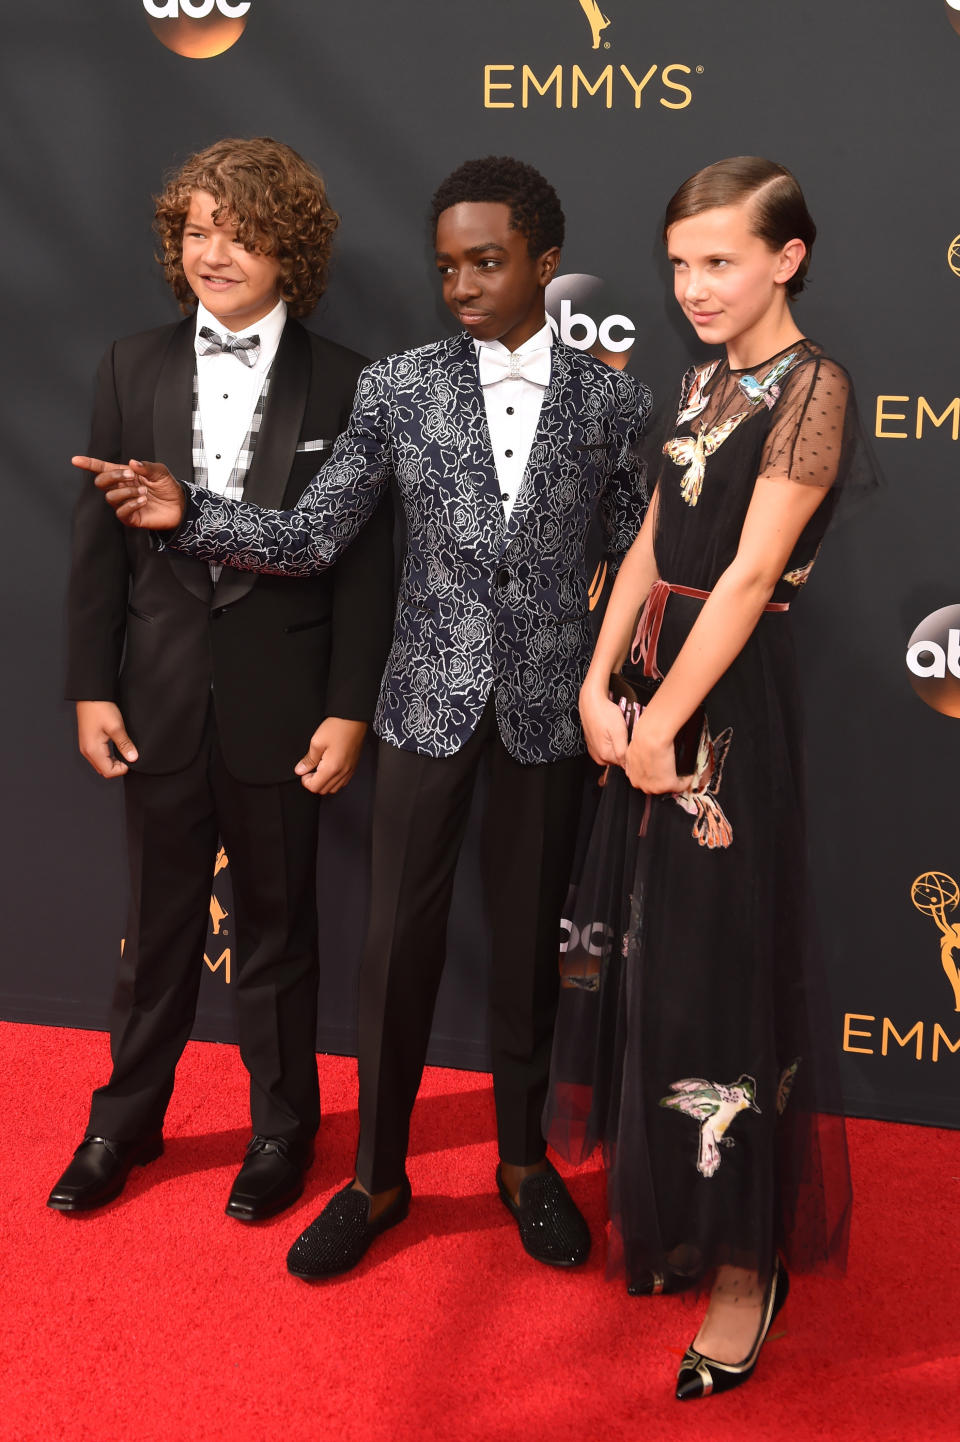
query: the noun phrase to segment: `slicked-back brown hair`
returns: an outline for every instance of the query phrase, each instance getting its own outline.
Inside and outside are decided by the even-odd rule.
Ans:
[[[809,212],[800,186],[790,171],[775,162],[760,157],[738,156],[719,161],[698,171],[682,184],[667,205],[663,229],[664,242],[670,228],[679,221],[715,208],[748,203],[750,231],[777,252],[791,239],[798,238],[806,245],[806,253],[793,276],[785,284],[791,300],[803,290],[816,235],[816,226]]]
[[[216,199],[215,222],[228,217],[245,249],[274,257],[280,264],[279,292],[294,318],[309,314],[325,290],[333,237],[340,219],[328,202],[324,182],[318,173],[291,147],[267,137],[248,139],[224,139],[191,156],[167,182],[156,202],[154,226],[162,244],[158,258],[184,313],[192,307],[196,299],[183,271],[182,258],[183,228],[193,192],[206,191]]]

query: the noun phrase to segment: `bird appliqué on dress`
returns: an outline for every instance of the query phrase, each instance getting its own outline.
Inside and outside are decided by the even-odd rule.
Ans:
[[[812,559],[804,565],[793,568],[785,572],[781,579],[786,582],[798,588],[804,585],[809,578],[820,551],[819,546]]]
[[[677,420],[677,427],[693,419],[703,411],[709,398],[705,390],[706,385],[719,365],[719,360],[715,360],[702,367],[694,368],[686,374],[690,377],[689,387],[684,383]]]
[[[689,506],[696,505],[702,490],[706,461],[752,411],[746,410],[729,417],[718,425],[694,435],[673,438],[664,445],[663,451],[674,463],[688,467],[681,480],[681,496]],[[771,410],[781,393],[779,383],[799,358],[799,352],[791,352],[776,363],[761,381],[749,374],[738,377],[738,387],[753,408],[762,402]],[[678,427],[695,419],[705,408],[709,399],[705,388],[717,368],[718,360],[694,371],[688,392],[683,395],[677,421]]]
[[[733,838],[732,827],[717,799],[725,762],[732,739],[732,727],[727,727],[715,738],[711,736],[708,722],[705,716],[699,740],[695,770],[690,788],[686,791],[673,793],[673,799],[687,812],[695,818],[691,833],[700,845],[711,849],[729,847]]]
[[[672,1083],[670,1089],[673,1095],[660,1099],[660,1106],[682,1112],[700,1123],[700,1140],[697,1169],[704,1178],[713,1178],[719,1167],[721,1158],[720,1147],[734,1146],[734,1140],[726,1134],[734,1118],[747,1108],[759,1114],[760,1108],[755,1104],[756,1080],[751,1076],[742,1073],[735,1083],[726,1085],[699,1078],[688,1078]]]
[[[754,405],[762,401],[771,410],[780,395],[779,382],[790,369],[798,358],[798,352],[792,352],[779,360],[764,377],[763,381],[758,381],[753,375],[742,375],[738,381],[739,387]]]

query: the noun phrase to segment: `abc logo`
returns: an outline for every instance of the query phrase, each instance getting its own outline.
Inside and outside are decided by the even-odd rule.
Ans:
[[[630,317],[616,312],[604,315],[606,309],[605,284],[599,277],[586,274],[569,274],[555,277],[546,290],[546,307],[551,326],[560,339],[574,348],[587,351],[617,369],[624,369],[635,341],[635,327]]]
[[[210,58],[226,51],[239,39],[245,28],[247,15],[251,7],[251,0],[141,0],[152,32],[169,49],[186,58]]]
[[[911,636],[906,656],[906,662],[912,687],[924,702],[940,713],[960,718],[960,606],[954,605],[935,611],[920,624]]]
[[[561,939],[559,949],[562,954],[575,952],[580,948],[591,957],[601,958],[608,954],[612,945],[613,933],[610,927],[599,921],[586,923],[581,930],[565,916],[560,923]]]
[[[949,22],[955,31],[960,35],[960,0],[945,0],[945,8]]]

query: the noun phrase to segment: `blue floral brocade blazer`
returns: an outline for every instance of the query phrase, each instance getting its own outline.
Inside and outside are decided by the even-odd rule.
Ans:
[[[166,543],[182,553],[248,570],[303,577],[331,565],[368,520],[388,486],[395,483],[405,514],[407,540],[391,646],[373,725],[382,740],[435,757],[454,754],[471,736],[493,689],[500,732],[509,753],[522,763],[547,763],[584,750],[576,702],[591,651],[585,552],[590,519],[598,507],[613,570],[638,533],[648,499],[638,441],[650,407],[650,392],[636,380],[558,341],[552,346],[551,375],[521,488],[508,522],[504,517],[473,340],[465,333],[373,363],[361,373],[350,424],[294,510],[281,512],[229,501],[189,485],[185,522]]]

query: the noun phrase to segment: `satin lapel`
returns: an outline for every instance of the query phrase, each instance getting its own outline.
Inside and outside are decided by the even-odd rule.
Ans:
[[[272,369],[270,389],[255,446],[252,462],[245,481],[243,499],[264,508],[280,509],[293,466],[311,383],[311,350],[307,332],[295,322],[288,321],[284,329]],[[230,604],[248,592],[256,582],[257,574],[238,570],[225,566],[217,583],[215,597],[217,605]]]
[[[479,366],[474,342],[466,332],[451,340],[450,378],[458,393],[460,416],[465,438],[464,459],[468,468],[471,494],[479,493],[490,503],[495,547],[502,547],[503,510],[483,392],[479,379]]]
[[[193,479],[192,444],[193,380],[195,364],[195,319],[191,316],[183,320],[172,337],[163,360],[155,391],[153,417],[154,459],[163,461],[175,477]],[[209,603],[212,592],[209,570],[204,563],[166,551],[168,562],[181,584],[201,600]]]
[[[578,414],[580,407],[580,398],[578,386],[571,390],[572,370],[569,349],[556,339],[551,349],[551,368],[550,381],[544,395],[537,426],[520,490],[505,529],[502,550],[506,549],[526,520],[531,508],[549,486],[552,476],[550,468],[537,464],[538,447],[556,430],[559,412]]]

